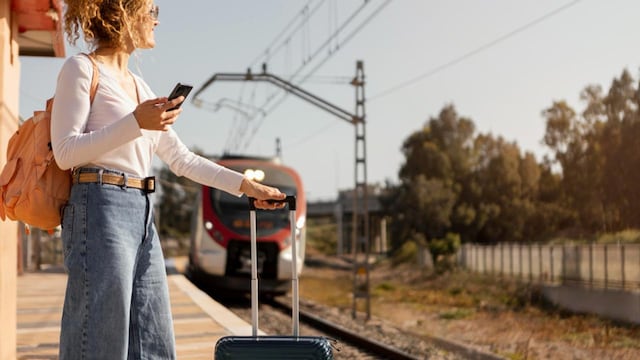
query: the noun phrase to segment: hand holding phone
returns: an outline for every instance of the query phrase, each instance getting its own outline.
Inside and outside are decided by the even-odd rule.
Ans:
[[[176,85],[169,96],[168,99],[170,101],[180,96],[184,96],[186,100],[186,98],[192,89],[192,86],[184,84],[178,83]],[[179,104],[172,108],[166,111],[170,111],[178,109],[182,104],[183,103],[179,103]]]

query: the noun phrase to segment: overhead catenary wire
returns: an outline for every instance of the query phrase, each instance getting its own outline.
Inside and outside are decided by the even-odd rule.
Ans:
[[[299,140],[295,142],[290,144],[289,147],[295,147],[299,145],[307,143],[308,141],[317,136],[327,131],[337,125],[338,125],[338,122],[332,122],[327,124],[320,128],[313,131],[304,137]]]
[[[383,4],[381,5],[375,10],[361,23],[349,34],[346,37],[343,41],[338,43],[336,46],[338,48],[347,44],[350,40],[354,38],[356,34],[362,30],[362,28],[375,18],[392,0],[385,0]],[[308,73],[303,78],[299,83],[303,83],[328,60],[331,56],[326,56],[323,61],[318,64]],[[336,37],[343,27],[341,27],[335,34]],[[293,75],[294,77],[297,73]]]
[[[278,107],[286,100],[288,93],[285,91],[274,91],[271,96],[259,107],[263,110],[261,119],[252,130],[245,142],[244,148],[247,148],[253,138],[268,115]],[[384,9],[393,0],[386,0],[371,13],[360,23],[341,41],[336,45],[336,49],[341,48],[354,38],[357,33],[358,33]],[[305,75],[295,84],[302,84],[333,56],[333,53],[329,53]],[[349,22],[353,21],[369,2],[365,2],[332,34],[337,40],[337,35],[346,28]],[[312,58],[318,55],[323,48],[330,44],[331,39],[328,39],[320,46],[312,56]],[[295,73],[288,78],[294,79],[305,66],[301,66]],[[265,109],[276,96],[280,97],[267,109]]]
[[[287,51],[293,34],[297,32],[302,28],[303,33],[305,30],[305,25],[310,17],[315,14],[326,0],[320,0],[313,6],[314,0],[309,0],[298,12],[296,16],[288,23],[259,55],[254,60],[249,63],[249,69],[253,68],[261,60],[265,64],[269,61],[283,48]],[[233,149],[238,149],[243,135],[246,131],[249,122],[255,119],[255,116],[242,116],[238,112],[233,118],[233,123],[229,130],[229,135],[224,145],[223,152],[229,152]],[[239,93],[237,103],[244,103],[245,84],[243,84]],[[282,38],[282,41],[275,49],[273,48]],[[209,108],[213,109],[220,109],[214,105]],[[285,64],[285,68],[289,68],[288,64]],[[255,95],[255,86],[252,95]],[[267,97],[272,99],[273,95]],[[263,111],[259,114],[265,115]],[[298,20],[302,17],[302,21]]]
[[[303,78],[303,76],[289,76],[291,82],[296,83],[300,83],[304,80],[305,83],[322,84],[328,84],[332,85],[341,84],[349,84],[353,77],[343,76],[319,75],[315,76],[307,77],[302,80],[298,78]],[[287,76],[282,77],[287,79]]]
[[[283,94],[278,89],[266,96],[266,100],[258,107],[265,109],[271,103],[276,102],[267,110],[263,110],[263,112],[254,114],[252,117],[239,120],[239,113],[234,118],[234,125],[230,131],[232,134],[227,141],[225,148],[227,152],[230,146],[237,146],[238,149],[246,149],[261,126],[265,119],[267,114],[271,112],[283,102]],[[301,36],[303,40],[310,42],[310,30],[307,25],[310,19],[327,0],[323,0],[314,4],[310,0],[296,16],[294,20],[290,22],[263,53],[254,60],[252,64],[258,61],[263,55],[267,59],[271,59],[283,46],[289,44],[294,32],[302,32]],[[353,22],[366,6],[370,4],[371,0],[364,0],[350,16],[334,31],[329,36],[310,56],[306,56],[306,52],[310,52],[311,46],[303,46],[302,52],[303,58],[302,64],[290,75],[289,79],[295,78],[305,67],[309,66],[322,50],[331,45],[334,40],[337,42],[339,34],[352,22]],[[345,44],[353,37],[354,33],[360,31],[363,25],[359,25],[357,30],[340,43],[336,43],[335,48],[328,52],[327,56],[320,62],[323,64],[342,46]],[[275,51],[270,50],[280,37],[285,39]],[[297,83],[302,83],[319,68],[318,64],[313,71],[309,72],[305,75],[303,80]],[[250,122],[255,123],[247,137],[246,131]],[[289,32],[288,31],[296,22],[298,18],[302,18],[302,21]],[[243,146],[238,146],[240,144],[239,137],[246,136],[245,141]],[[239,101],[243,101],[243,96],[244,90],[242,90],[239,96]],[[256,120],[256,115],[261,115],[261,118]],[[337,17],[337,8],[334,12]],[[392,0],[386,0],[387,3]],[[338,21],[336,18],[336,25]]]
[[[314,15],[326,0],[319,1],[315,7],[311,8],[311,4],[315,1],[309,0],[298,13],[281,31],[265,49],[265,50],[252,61],[248,64],[250,68],[258,64],[262,58],[262,62],[268,62],[274,55],[280,51],[280,49],[288,45],[290,41],[292,34],[298,31],[305,25],[305,21],[301,21],[286,37],[275,49],[272,49],[275,44],[284,36],[293,25],[297,23],[300,17],[304,19]],[[310,7],[312,11],[308,11]]]
[[[573,0],[509,32],[443,64],[371,96],[366,101],[373,101],[382,98],[425,79],[495,46],[511,38],[576,5],[583,0]],[[275,96],[271,96],[260,106],[263,110],[260,114],[262,117],[253,129],[245,144],[247,146],[259,128],[266,117],[286,99],[286,92],[284,95],[280,92],[280,98],[271,106],[267,108],[270,102],[274,101]],[[315,71],[327,61],[329,57],[325,57],[322,61],[306,74],[302,76],[302,79],[296,81],[297,85],[303,83],[312,76]],[[337,47],[343,46],[349,39],[354,37],[357,33],[367,22],[371,21],[372,15],[366,20],[356,30],[352,32],[346,41],[344,40],[338,43]],[[301,70],[307,63],[298,70],[288,77],[290,79],[297,79]],[[374,14],[378,12],[392,0],[387,0]],[[336,36],[344,26],[344,24],[332,34]],[[315,132],[304,139],[312,137],[319,132]],[[327,44],[328,39],[323,46]],[[307,5],[311,5],[310,1]]]
[[[574,0],[539,17],[481,46],[470,51],[455,59],[437,67],[410,80],[401,83],[371,97],[367,99],[369,101],[386,96],[396,91],[400,90],[437,73],[438,72],[465,60],[506,40],[540,23],[581,2],[583,0]],[[290,145],[295,146],[308,141],[312,138],[319,135],[329,129],[332,126],[326,126],[314,131],[301,140]],[[274,108],[265,111],[268,115]],[[303,77],[303,81],[306,79]]]
[[[363,10],[369,3],[369,1],[365,1],[332,33],[316,50],[310,57],[311,60],[307,62],[302,62],[304,63],[286,79],[290,81],[300,73],[304,68],[306,66],[329,44],[330,44],[332,39],[337,38],[338,33],[344,30]],[[272,96],[269,96],[265,102],[259,107],[264,108],[278,95],[282,95],[283,91],[279,89],[272,91]],[[305,78],[312,74],[320,67],[316,66],[313,70],[306,75],[302,80],[295,84],[300,84],[304,82]],[[276,107],[280,105],[282,101],[278,101],[277,103],[265,112],[269,113]],[[330,53],[325,58],[320,65],[324,64],[334,53]],[[341,45],[337,45],[336,48],[340,48]]]
[[[564,11],[578,4],[581,0],[573,0],[521,26],[501,36],[478,47],[466,53],[447,62],[410,79],[402,82],[378,93],[368,98],[368,101],[373,101],[391,94],[405,88],[434,75],[471,57],[491,48],[508,39]]]

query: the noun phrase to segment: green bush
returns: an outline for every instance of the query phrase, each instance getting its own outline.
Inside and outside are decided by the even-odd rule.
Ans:
[[[431,254],[436,271],[439,273],[455,268],[456,264],[455,255],[460,247],[461,242],[459,234],[447,233],[445,237],[441,239],[432,239],[429,243],[429,250]]]
[[[439,258],[448,256],[456,253],[460,247],[461,242],[459,234],[447,233],[445,238],[439,239],[432,239],[429,242],[429,250],[433,257],[434,263],[438,263],[437,262]]]
[[[416,234],[413,238],[403,243],[401,247],[393,254],[392,261],[393,265],[398,265],[404,263],[415,263],[416,261],[419,249],[418,242],[423,241],[421,238],[423,236],[420,234]]]

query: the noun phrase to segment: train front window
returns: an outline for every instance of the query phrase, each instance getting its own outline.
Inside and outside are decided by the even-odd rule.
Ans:
[[[235,234],[248,237],[250,235],[249,208],[246,196],[238,197],[216,189],[210,188],[211,204],[214,215],[218,217],[221,223]],[[288,195],[297,195],[297,186],[296,180],[288,171],[277,165],[262,161],[242,161],[237,163],[229,162],[222,164],[231,169],[244,174],[250,178],[255,175],[255,180],[270,186],[277,187],[282,192]],[[284,209],[257,211],[257,237],[269,236],[283,229],[289,228],[288,208]]]
[[[238,197],[217,189],[211,188],[211,202],[214,212],[225,226],[238,234],[247,236],[250,234],[249,211],[248,201],[246,196]],[[289,223],[288,208],[283,209],[258,211],[256,216],[257,222],[257,237],[268,236],[282,229],[290,227]],[[291,195],[296,195],[295,188],[281,186],[277,186],[282,192]]]

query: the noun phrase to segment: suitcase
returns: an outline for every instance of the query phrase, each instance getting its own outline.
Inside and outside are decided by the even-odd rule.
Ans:
[[[296,209],[296,196],[289,196],[281,202],[286,202],[289,210],[292,241],[292,336],[258,336],[258,296],[256,210],[253,198],[249,198],[250,215],[251,251],[251,288],[252,336],[225,336],[218,340],[215,346],[214,356],[216,360],[247,359],[263,360],[272,359],[288,359],[333,360],[332,340],[318,336],[299,336],[299,302],[297,265],[297,247],[295,239],[296,221],[295,217]]]

